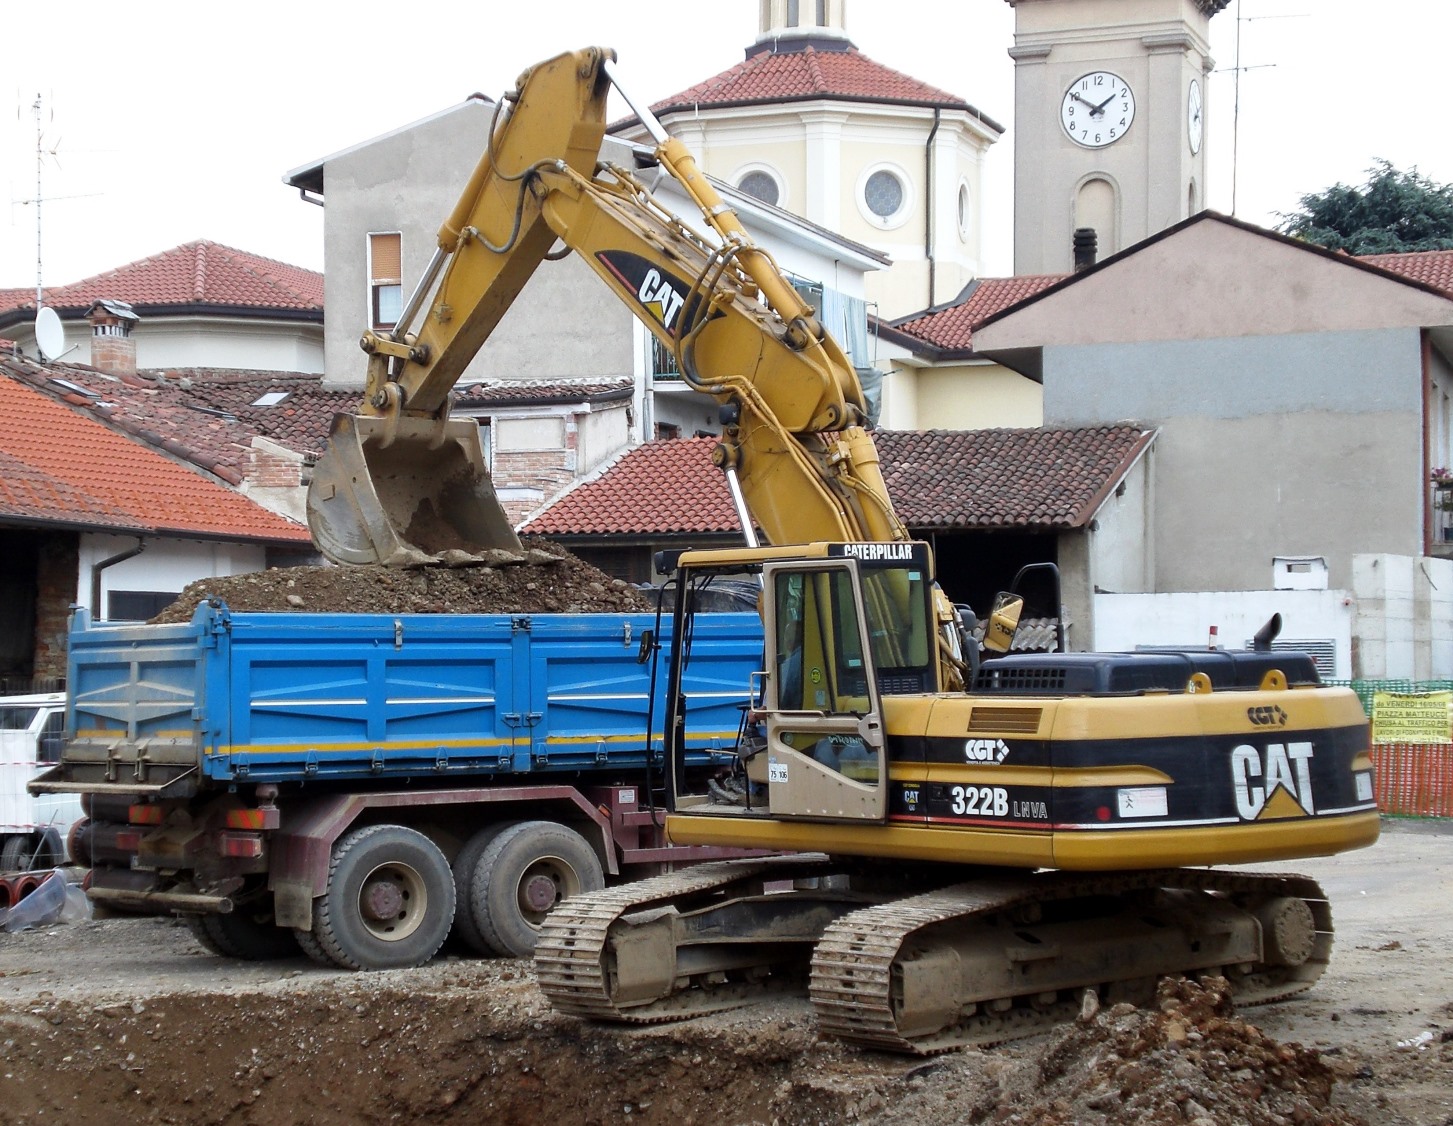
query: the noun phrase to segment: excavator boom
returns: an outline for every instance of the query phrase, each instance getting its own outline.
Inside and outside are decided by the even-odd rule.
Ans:
[[[456,207],[440,229],[435,258],[392,334],[365,333],[361,344],[369,356],[366,390],[358,418],[340,416],[309,495],[309,521],[321,551],[341,563],[414,563],[520,549],[487,476],[473,423],[448,418],[450,390],[557,240],[581,257],[675,356],[686,383],[730,405],[728,426],[715,460],[738,479],[745,529],[757,522],[772,543],[807,539],[907,540],[880,475],[860,384],[851,363],[763,249],[755,245],[683,145],[638,107],[657,141],[656,160],[679,184],[710,230],[700,234],[685,223],[631,170],[599,163],[613,53],[593,48],[559,56],[525,71],[493,128],[491,139]]]

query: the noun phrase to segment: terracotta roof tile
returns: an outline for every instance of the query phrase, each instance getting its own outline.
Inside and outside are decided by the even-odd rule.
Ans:
[[[356,410],[359,397],[356,391],[323,390],[318,375],[215,369],[176,369],[118,378],[81,365],[37,363],[0,357],[0,373],[75,407],[145,443],[190,462],[232,484],[240,484],[247,473],[253,436],[262,436],[309,458],[321,452],[335,412]],[[270,392],[284,396],[275,406],[253,406]]]
[[[608,400],[629,395],[634,389],[634,382],[629,377],[611,380],[500,380],[460,385],[456,388],[458,406],[466,408],[489,406],[593,401]]]
[[[113,299],[130,303],[142,314],[149,308],[197,305],[261,309],[315,314],[321,320],[323,305],[323,274],[200,239],[68,285],[51,287],[44,291],[45,303],[55,308],[84,311],[94,300]],[[34,308],[34,288],[0,290],[0,311]]]
[[[984,530],[1000,528],[1066,529],[1082,526],[1154,436],[1133,426],[1070,429],[1006,429],[971,431],[880,431],[875,434],[886,482],[902,520],[914,530]],[[739,527],[723,477],[709,461],[714,437],[654,442],[628,452],[595,480],[582,484],[526,523],[524,532],[555,536],[729,534]]]
[[[977,279],[954,304],[909,316],[893,323],[893,327],[944,351],[967,352],[972,350],[972,329],[987,318],[1062,281],[1071,275],[1056,274]]]
[[[742,63],[652,105],[652,111],[659,115],[701,107],[817,99],[881,102],[954,108],[978,113],[961,98],[872,60],[854,48],[843,50],[822,50],[809,46],[800,50],[764,51],[748,56]]]
[[[0,437],[0,513],[10,519],[95,528],[118,529],[196,538],[218,538],[306,544],[310,539],[307,529],[266,510],[234,491],[11,377],[9,362],[0,380],[0,411],[9,423]]]
[[[626,453],[600,476],[577,487],[526,524],[522,530],[534,534],[549,535],[720,533],[739,527],[723,475],[709,461],[716,438],[695,438],[649,442]]]
[[[1375,266],[1436,288],[1453,296],[1453,250],[1433,250],[1433,251],[1399,253],[1360,256],[1357,260],[1362,263]]]
[[[1132,426],[1086,428],[884,432],[878,436],[885,480],[903,521],[913,529],[1078,528],[1090,519],[1108,489],[1118,482],[1154,435]]]

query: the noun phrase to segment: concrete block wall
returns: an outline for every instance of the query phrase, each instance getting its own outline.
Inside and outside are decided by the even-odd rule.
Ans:
[[[1354,555],[1352,571],[1356,615],[1354,625],[1354,676],[1359,678],[1427,680],[1453,678],[1453,561],[1430,558],[1381,554]]]

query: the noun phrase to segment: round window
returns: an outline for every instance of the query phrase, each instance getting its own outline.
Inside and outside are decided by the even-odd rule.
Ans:
[[[742,177],[737,186],[744,193],[775,207],[779,201],[779,189],[776,180],[768,173],[755,169]]]
[[[898,214],[903,207],[905,196],[904,186],[900,178],[892,172],[880,169],[869,176],[864,187],[864,199],[869,210],[880,219],[887,220]]]
[[[960,184],[957,195],[957,218],[959,234],[962,241],[968,242],[972,226],[972,221],[969,190],[967,184]]]

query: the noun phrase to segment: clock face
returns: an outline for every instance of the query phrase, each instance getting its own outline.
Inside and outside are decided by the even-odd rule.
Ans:
[[[1192,79],[1189,85],[1187,103],[1187,111],[1188,141],[1191,153],[1194,155],[1199,153],[1201,147],[1203,130],[1203,108],[1200,84],[1196,79]]]
[[[1089,148],[1103,147],[1120,139],[1130,129],[1135,113],[1135,101],[1131,89],[1123,79],[1110,72],[1096,71],[1084,75],[1071,84],[1062,99],[1061,122],[1065,133],[1076,143]]]

